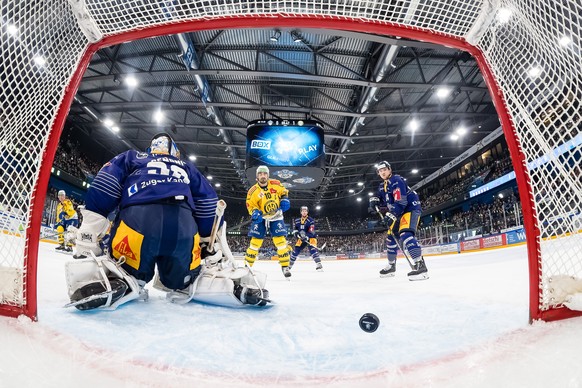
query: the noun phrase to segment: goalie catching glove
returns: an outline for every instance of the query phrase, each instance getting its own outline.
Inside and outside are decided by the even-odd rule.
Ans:
[[[100,245],[100,241],[109,229],[110,223],[105,217],[95,212],[85,209],[80,209],[83,216],[83,221],[81,226],[76,232],[76,243],[77,253],[80,254],[90,256],[92,254],[99,256],[103,254],[103,250]]]

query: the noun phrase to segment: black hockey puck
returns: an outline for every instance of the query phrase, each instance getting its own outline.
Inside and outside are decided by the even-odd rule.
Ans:
[[[366,313],[360,318],[359,323],[360,328],[364,331],[370,333],[375,332],[379,326],[380,321],[378,317],[374,314],[370,313]]]

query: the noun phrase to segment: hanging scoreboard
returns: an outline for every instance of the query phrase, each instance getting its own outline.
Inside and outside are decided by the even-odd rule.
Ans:
[[[323,125],[315,120],[256,120],[249,123],[247,127],[246,162],[246,174],[250,182],[255,182],[255,170],[260,165],[269,165],[271,178],[279,179],[285,187],[296,190],[316,188],[321,182],[324,176],[325,156],[325,150]]]

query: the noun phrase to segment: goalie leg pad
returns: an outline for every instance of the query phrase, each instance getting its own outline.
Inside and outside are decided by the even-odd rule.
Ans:
[[[138,299],[147,300],[148,296],[147,291],[143,289],[144,284],[140,284],[135,278],[116,265],[112,260],[105,256],[97,257],[94,256],[90,258],[74,260],[66,263],[65,267],[68,292],[71,302],[68,306],[75,306],[80,309],[84,309],[101,308],[109,310],[114,310],[119,306],[132,300]],[[119,282],[125,283],[125,290],[121,293],[122,287]],[[87,301],[83,303],[83,298]]]
[[[268,303],[268,291],[263,288],[266,282],[266,275],[261,273],[255,273],[254,277],[248,268],[224,269],[214,268],[206,268],[199,276],[193,284],[190,289],[191,294],[188,300],[193,300],[204,303],[228,307],[241,307],[248,304],[263,306]]]

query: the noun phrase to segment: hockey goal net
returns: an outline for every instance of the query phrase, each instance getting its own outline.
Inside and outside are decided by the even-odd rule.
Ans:
[[[448,45],[468,51],[477,59],[497,107],[512,157],[524,212],[531,280],[530,315],[532,319],[558,319],[577,315],[550,298],[551,278],[558,276],[582,278],[582,243],[580,205],[582,201],[581,156],[582,69],[580,63],[582,6],[580,0],[547,1],[543,0],[388,0],[383,1],[333,0],[250,1],[210,0],[129,1],[119,0],[8,0],[2,2],[2,30],[0,72],[2,80],[0,126],[0,314],[15,316],[24,314],[36,319],[36,267],[41,218],[50,171],[65,117],[82,75],[93,53],[102,47],[144,37],[203,29],[290,27],[330,28],[399,36]]]

